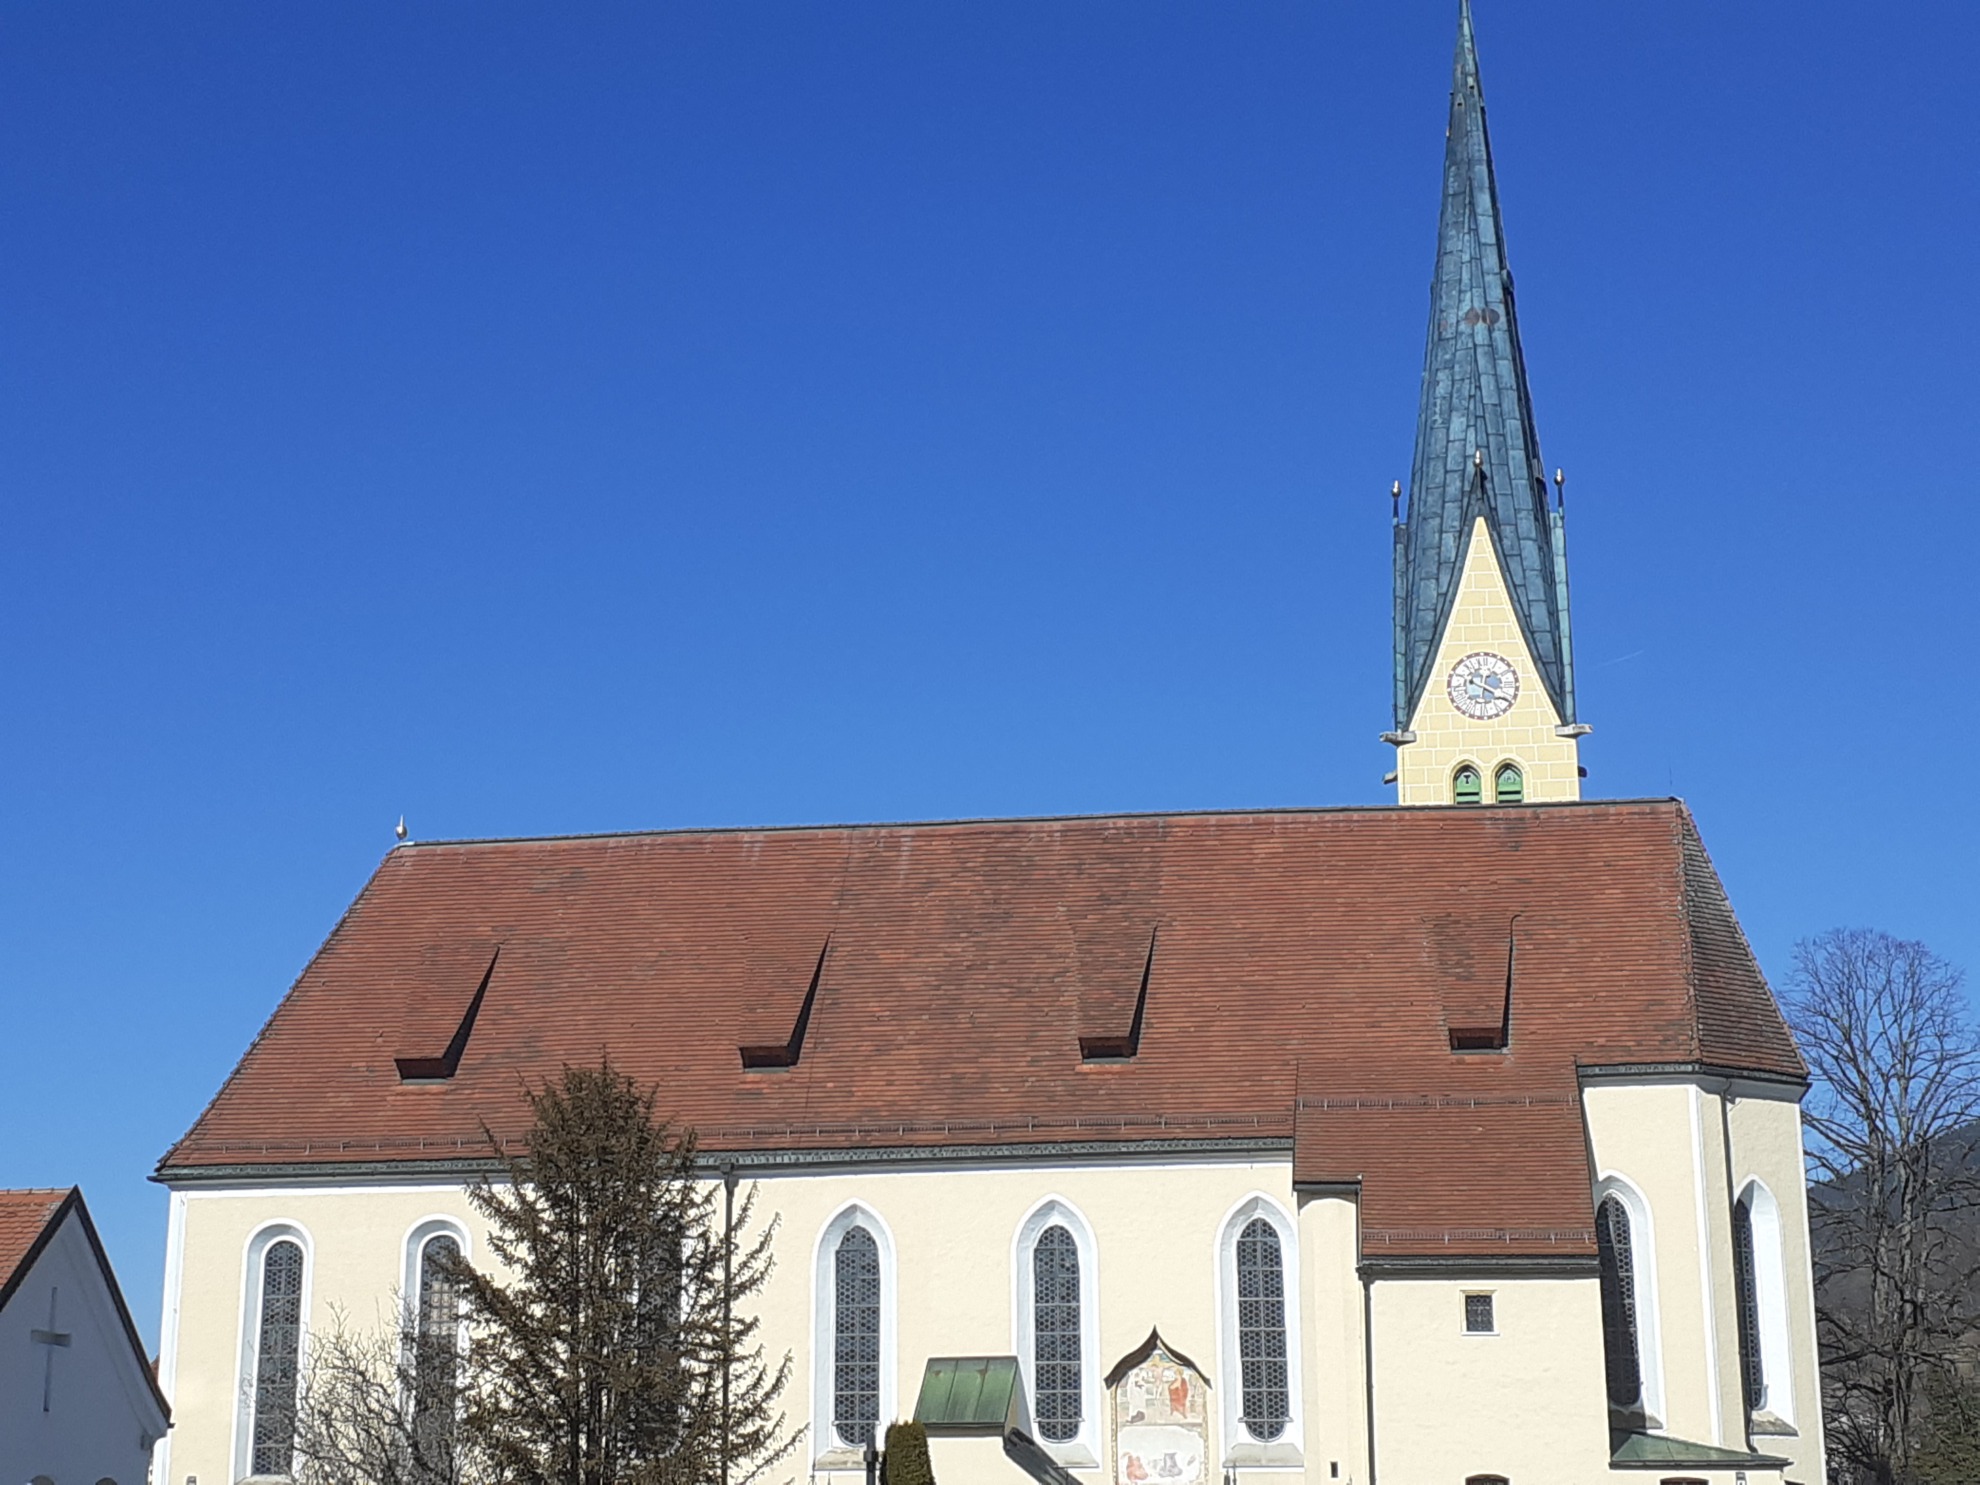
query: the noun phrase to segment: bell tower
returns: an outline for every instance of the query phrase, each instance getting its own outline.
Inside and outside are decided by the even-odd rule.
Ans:
[[[1575,716],[1562,479],[1557,472],[1551,491],[1541,459],[1519,338],[1468,0],[1461,0],[1428,341],[1406,510],[1398,484],[1394,512],[1394,728],[1382,736],[1397,747],[1398,802],[1407,805],[1490,804],[1579,799],[1578,739],[1591,730]]]

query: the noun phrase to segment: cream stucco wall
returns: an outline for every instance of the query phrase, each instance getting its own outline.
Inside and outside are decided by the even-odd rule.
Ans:
[[[1609,1450],[1598,1287],[1594,1279],[1512,1279],[1480,1273],[1476,1278],[1379,1280],[1372,1285],[1376,1429],[1381,1481],[1462,1481],[1474,1475],[1502,1475],[1514,1483],[1584,1481],[1606,1475]],[[1495,1334],[1471,1335],[1464,1330],[1464,1296],[1490,1292],[1494,1300]]]
[[[1784,1477],[1811,1482],[1824,1478],[1812,1293],[1798,1106],[1790,1090],[1730,1087],[1724,1079],[1676,1078],[1656,1083],[1598,1083],[1584,1090],[1584,1101],[1599,1190],[1624,1185],[1647,1209],[1648,1221],[1631,1220],[1636,1263],[1649,1270],[1655,1313],[1639,1317],[1647,1403],[1664,1433],[1691,1441],[1787,1457],[1794,1462]],[[1781,1418],[1793,1431],[1749,1431],[1741,1380],[1731,1226],[1731,1201],[1757,1177],[1778,1200],[1789,1343]]]
[[[1560,723],[1523,638],[1483,518],[1474,523],[1454,605],[1428,683],[1408,728],[1415,740],[1398,746],[1398,802],[1404,805],[1452,804],[1452,774],[1466,760],[1479,767],[1489,802],[1495,770],[1505,761],[1517,762],[1524,775],[1527,801],[1575,800],[1580,797],[1577,737],[1557,735]],[[1519,676],[1518,697],[1505,715],[1490,721],[1476,721],[1461,714],[1450,700],[1446,681],[1453,667],[1467,655],[1480,651],[1494,652],[1512,663]]]
[[[773,1356],[789,1350],[794,1368],[785,1400],[792,1424],[810,1429],[814,1402],[813,1293],[819,1235],[849,1203],[858,1203],[883,1225],[896,1274],[893,1367],[883,1382],[883,1409],[890,1417],[911,1415],[925,1360],[933,1355],[1022,1353],[1015,1330],[1014,1239],[1028,1212],[1055,1198],[1085,1218],[1096,1255],[1098,1354],[1086,1360],[1096,1376],[1159,1327],[1171,1346],[1193,1358],[1221,1386],[1217,1245],[1228,1214],[1252,1197],[1268,1197],[1298,1226],[1297,1268],[1331,1268],[1338,1274],[1296,1318],[1317,1331],[1300,1345],[1323,1363],[1304,1366],[1297,1442],[1302,1459],[1341,1463],[1339,1479],[1362,1479],[1359,1377],[1342,1378],[1341,1366],[1358,1364],[1359,1334],[1343,1296],[1353,1291],[1353,1203],[1324,1200],[1305,1218],[1291,1188],[1289,1161],[1277,1160],[1036,1167],[991,1165],[775,1175],[762,1179],[758,1212],[781,1222],[777,1266],[760,1302],[766,1345]],[[389,1324],[410,1235],[437,1217],[455,1220],[469,1237],[470,1256],[485,1249],[483,1227],[459,1187],[371,1185],[332,1190],[308,1187],[184,1192],[178,1293],[166,1296],[178,1319],[169,1370],[179,1424],[171,1438],[167,1479],[230,1482],[239,1477],[243,1334],[250,1249],[273,1223],[301,1234],[310,1257],[306,1299],[309,1326]],[[809,1438],[791,1469],[795,1476],[858,1473],[848,1451],[817,1447]],[[1007,1461],[957,1444],[944,1484],[973,1485],[971,1459],[994,1457],[997,1485],[1018,1478]],[[1220,1419],[1212,1416],[1212,1448],[1221,1451]],[[1097,1428],[1098,1458],[1106,1457],[1106,1431]]]
[[[1779,1207],[1778,1235],[1783,1279],[1781,1299],[1787,1333],[1784,1359],[1787,1376],[1768,1374],[1765,1408],[1794,1430],[1792,1436],[1759,1435],[1752,1442],[1765,1452],[1785,1454],[1797,1461],[1791,1476],[1812,1481],[1821,1479],[1825,1456],[1819,1380],[1814,1360],[1818,1354],[1812,1276],[1812,1263],[1799,1105],[1777,1099],[1733,1097],[1727,1110],[1732,1150],[1733,1190],[1740,1194],[1755,1180],[1762,1182]],[[1765,1244],[1771,1235],[1756,1227],[1756,1248]]]
[[[1598,1289],[1594,1278],[1477,1273],[1378,1278],[1364,1291],[1354,1197],[1294,1192],[1287,1156],[1039,1163],[982,1160],[790,1170],[760,1176],[758,1216],[780,1220],[776,1268],[759,1304],[768,1351],[793,1357],[788,1421],[808,1434],[788,1476],[854,1485],[851,1453],[819,1447],[813,1437],[816,1283],[821,1234],[854,1202],[877,1219],[894,1267],[882,1418],[910,1416],[926,1359],[937,1355],[1026,1353],[1017,1331],[1016,1234],[1040,1203],[1056,1199],[1091,1231],[1097,1336],[1087,1363],[1096,1378],[1158,1327],[1171,1348],[1192,1357],[1210,1377],[1212,1467],[1235,1461],[1241,1482],[1259,1476],[1361,1485],[1369,1482],[1365,1315],[1372,1315],[1379,1481],[1453,1481],[1496,1472],[1522,1485],[1594,1480],[1609,1474]],[[459,1224],[472,1257],[486,1253],[483,1230],[459,1186],[375,1184],[345,1187],[186,1188],[174,1194],[162,1373],[176,1413],[160,1480],[230,1485],[240,1477],[243,1329],[249,1252],[274,1223],[296,1232],[308,1247],[308,1324],[389,1325],[411,1235],[439,1218]],[[1590,1088],[1586,1100],[1598,1168],[1626,1175],[1653,1211],[1660,1377],[1669,1433],[1700,1442],[1744,1446],[1731,1302],[1723,1154],[1715,1096],[1688,1085]],[[1297,1407],[1290,1459],[1233,1453],[1226,1413],[1239,1388],[1220,1274],[1219,1242],[1234,1212],[1262,1198],[1286,1213],[1295,1231]],[[1796,1418],[1814,1417],[1812,1318],[1806,1299],[1806,1240],[1792,1103],[1743,1100],[1727,1109],[1737,1180],[1760,1176],[1780,1203],[1790,1281]],[[937,1439],[935,1465],[944,1485],[1017,1485],[1017,1469],[982,1441]],[[1493,1291],[1499,1333],[1482,1338],[1463,1333],[1463,1293]],[[1755,1441],[1810,1463],[1791,1479],[1819,1480],[1819,1438],[1805,1425],[1797,1437]],[[1110,1438],[1101,1426],[1093,1466],[1068,1457],[1082,1481],[1109,1482]]]
[[[305,1324],[316,1331],[334,1324],[339,1313],[356,1329],[392,1324],[394,1296],[403,1288],[402,1270],[408,1237],[420,1224],[438,1216],[450,1219],[469,1235],[469,1259],[481,1253],[481,1229],[460,1186],[376,1185],[328,1190],[303,1187],[232,1190],[194,1189],[174,1196],[175,1253],[169,1251],[161,1380],[173,1405],[174,1427],[161,1448],[157,1478],[183,1484],[191,1476],[203,1485],[229,1485],[241,1476],[236,1424],[247,1380],[241,1374],[249,1247],[257,1237],[274,1228],[295,1232],[305,1247]]]

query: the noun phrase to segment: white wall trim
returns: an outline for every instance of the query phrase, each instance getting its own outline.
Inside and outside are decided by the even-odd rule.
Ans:
[[[1219,1348],[1216,1396],[1220,1404],[1225,1468],[1296,1467],[1304,1461],[1304,1393],[1301,1360],[1304,1352],[1300,1323],[1300,1297],[1304,1291],[1300,1280],[1298,1228],[1294,1219],[1272,1196],[1255,1191],[1230,1207],[1218,1228],[1213,1256],[1216,1278],[1215,1308]],[[1286,1427],[1275,1440],[1255,1440],[1243,1421],[1242,1368],[1237,1336],[1238,1304],[1236,1249],[1239,1236],[1254,1218],[1266,1219],[1279,1239],[1285,1299],[1284,1312],[1287,1352],[1289,1415]]]
[[[1062,1225],[1074,1239],[1079,1264],[1080,1292],[1082,1413],[1078,1432],[1069,1440],[1057,1442],[1038,1437],[1038,1441],[1060,1465],[1076,1468],[1097,1467],[1101,1457],[1102,1400],[1098,1324],[1100,1294],[1096,1243],[1089,1222],[1066,1197],[1050,1195],[1035,1203],[1020,1221],[1013,1236],[1011,1269],[1013,1286],[1013,1349],[1018,1357],[1030,1416],[1037,1419],[1035,1367],[1033,1249],[1039,1236],[1053,1224]]]
[[[477,1178],[467,1177],[455,1182],[435,1182],[428,1176],[415,1181],[379,1180],[357,1181],[297,1181],[281,1184],[252,1184],[204,1183],[171,1186],[173,1193],[192,1201],[252,1198],[276,1202],[332,1196],[373,1195],[386,1191],[399,1195],[465,1195]],[[487,1178],[497,1189],[508,1185],[506,1176],[491,1173]],[[717,1176],[711,1184],[720,1184]]]
[[[1794,1381],[1786,1301],[1785,1259],[1779,1205],[1769,1188],[1757,1177],[1749,1180],[1738,1198],[1748,1208],[1753,1249],[1755,1293],[1763,1376],[1761,1409],[1791,1425],[1795,1422]]]
[[[1662,1426],[1668,1424],[1657,1267],[1657,1244],[1654,1220],[1649,1203],[1640,1188],[1626,1176],[1612,1170],[1603,1171],[1595,1191],[1596,1208],[1611,1194],[1621,1202],[1630,1224],[1633,1290],[1644,1411]]]
[[[186,1213],[185,1193],[174,1190],[169,1193],[167,1237],[163,1276],[158,1383],[168,1403],[174,1400],[183,1280]],[[154,1446],[152,1480],[164,1485],[170,1480],[170,1457],[171,1431],[168,1427]]]
[[[1802,1312],[1802,1322],[1810,1341],[1811,1353],[1818,1344],[1813,1272],[1812,1243],[1804,1177],[1799,1210],[1800,1216],[1798,1237],[1804,1261],[1796,1266],[1802,1278],[1795,1299]],[[1802,1432],[1814,1440],[1813,1458],[1818,1461],[1826,1459],[1826,1422],[1819,1400],[1819,1363],[1798,1379],[1811,1387],[1812,1407],[1807,1410]],[[1794,1109],[1795,1127],[1794,1150],[1805,1150],[1805,1133],[1799,1104]]]
[[[237,1348],[232,1439],[229,1457],[234,1481],[250,1478],[254,1381],[257,1352],[263,1257],[268,1247],[284,1239],[296,1240],[303,1252],[303,1269],[300,1299],[299,1368],[307,1363],[315,1263],[312,1236],[301,1223],[285,1218],[265,1221],[254,1227],[243,1244],[241,1270],[239,1343]]]
[[[1722,1447],[1726,1442],[1719,1374],[1719,1346],[1713,1290],[1706,1180],[1706,1158],[1702,1112],[1703,1091],[1695,1083],[1689,1088],[1687,1100],[1692,1137],[1694,1164],[1694,1193],[1702,1315],[1704,1359],[1712,1424],[1710,1443]]]
[[[812,1265],[814,1305],[811,1331],[812,1429],[811,1456],[817,1469],[863,1468],[862,1449],[841,1443],[834,1430],[836,1307],[836,1253],[839,1242],[852,1227],[862,1228],[873,1237],[878,1253],[880,1280],[879,1414],[875,1428],[882,1432],[898,1414],[898,1317],[896,1247],[891,1230],[871,1207],[857,1200],[844,1203],[823,1224],[813,1244]]]

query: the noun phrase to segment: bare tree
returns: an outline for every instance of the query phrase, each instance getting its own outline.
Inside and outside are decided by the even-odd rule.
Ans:
[[[1835,930],[1797,945],[1788,1011],[1814,1081],[1803,1115],[1808,1129],[1818,1317],[1832,1476],[1839,1481],[1913,1485],[1929,1423],[1928,1397],[1950,1373],[1980,1319],[1975,1252],[1965,1225],[1980,1199],[1975,1143],[1980,1121],[1980,1036],[1961,994],[1961,973],[1923,945],[1869,930]]]
[[[296,1485],[471,1485],[473,1474],[462,1470],[454,1449],[453,1422],[457,1405],[455,1368],[435,1361],[436,1347],[455,1348],[455,1336],[421,1335],[413,1317],[367,1330],[355,1330],[342,1312],[335,1312],[330,1328],[312,1335],[298,1391],[294,1440]]]

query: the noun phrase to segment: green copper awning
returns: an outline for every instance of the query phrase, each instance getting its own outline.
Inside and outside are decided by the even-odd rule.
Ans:
[[[1629,1431],[1612,1448],[1611,1467],[1652,1469],[1679,1466],[1763,1469],[1783,1468],[1791,1463],[1787,1458],[1700,1444],[1665,1436]]]
[[[999,1435],[1020,1425],[1018,1360],[1012,1356],[931,1358],[927,1363],[913,1418],[933,1433],[978,1433]]]
[[[1031,1427],[1016,1356],[931,1358],[927,1363],[913,1418],[933,1436],[971,1434],[1001,1438],[1004,1454],[1038,1485],[1083,1485],[1078,1479],[1057,1463],[1027,1430]]]

